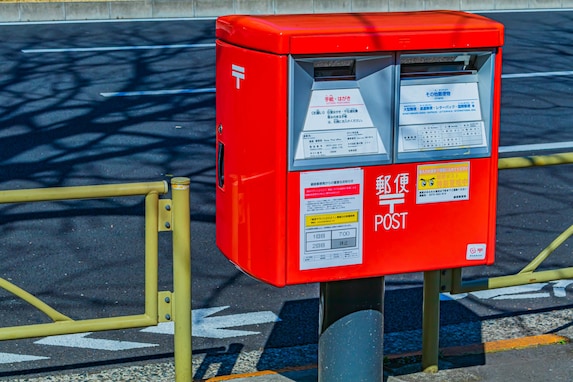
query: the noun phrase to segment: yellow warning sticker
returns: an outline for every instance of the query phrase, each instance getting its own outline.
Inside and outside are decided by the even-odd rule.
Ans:
[[[305,223],[306,227],[324,226],[331,225],[335,225],[353,223],[358,223],[358,211],[347,211],[345,212],[341,212],[324,214],[312,215],[307,215],[305,218]]]
[[[419,165],[417,169],[417,204],[451,201],[469,200],[470,172],[470,162],[458,162],[453,163]]]

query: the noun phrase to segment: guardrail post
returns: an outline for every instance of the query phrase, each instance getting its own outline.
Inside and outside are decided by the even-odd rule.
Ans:
[[[422,357],[422,368],[424,372],[434,373],[438,371],[439,345],[440,302],[440,271],[429,271],[424,273],[423,296],[423,320]]]
[[[191,305],[191,261],[190,238],[190,194],[189,190],[190,178],[176,177],[171,180],[172,189],[173,217],[173,280],[174,294],[173,292],[174,346],[175,382],[192,382],[192,350]]]

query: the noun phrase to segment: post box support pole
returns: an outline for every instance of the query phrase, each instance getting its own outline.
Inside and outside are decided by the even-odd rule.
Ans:
[[[371,278],[320,283],[320,308],[319,323],[320,331],[318,355],[318,382],[357,381],[382,381],[383,375],[383,331],[384,277],[379,277]]]
[[[440,308],[440,271],[428,271],[424,273],[423,296],[422,353],[422,368],[424,372],[433,373],[438,372],[439,344]]]

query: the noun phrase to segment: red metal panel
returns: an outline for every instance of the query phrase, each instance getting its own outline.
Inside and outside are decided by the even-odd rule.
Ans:
[[[375,13],[320,14],[255,16],[235,15],[222,17],[217,20],[216,33],[217,38],[238,45],[258,50],[280,54],[299,54],[369,52],[384,50],[408,50],[449,49],[494,47],[503,45],[503,25],[481,16],[457,11],[422,11],[420,12]]]
[[[490,191],[497,186],[497,159],[495,158],[472,159],[463,161],[450,161],[364,167],[363,244],[363,262],[357,265],[324,268],[300,271],[300,247],[298,209],[300,208],[299,173],[289,173],[288,206],[289,211],[288,228],[289,234],[287,256],[287,284],[329,281],[423,271],[489,264],[493,263],[495,247],[495,194]],[[470,182],[468,200],[421,204],[416,201],[416,186],[418,165],[455,165],[459,163],[469,165]],[[389,176],[392,182],[402,174],[408,174],[409,182],[404,203],[395,205],[392,212],[388,205],[380,205],[377,193],[377,179],[381,176]],[[478,255],[476,261],[468,257],[468,251],[481,249],[483,244],[486,251],[483,258]]]
[[[244,271],[273,284],[284,284],[285,272],[284,268],[285,216],[285,199],[276,195],[284,195],[286,187],[286,153],[287,129],[286,125],[287,91],[287,57],[247,50],[217,41],[217,87],[216,100],[217,146],[224,144],[224,185],[216,190],[217,245],[233,263],[238,264]]]

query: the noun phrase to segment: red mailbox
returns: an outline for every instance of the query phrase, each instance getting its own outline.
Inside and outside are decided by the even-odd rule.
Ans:
[[[216,25],[217,47],[217,172],[216,213],[217,245],[227,258],[251,276],[277,286],[300,283],[321,282],[489,264],[493,263],[495,246],[496,200],[500,97],[501,54],[503,42],[503,25],[484,17],[455,11],[427,11],[407,13],[374,13],[254,16],[235,15],[220,17]]]

